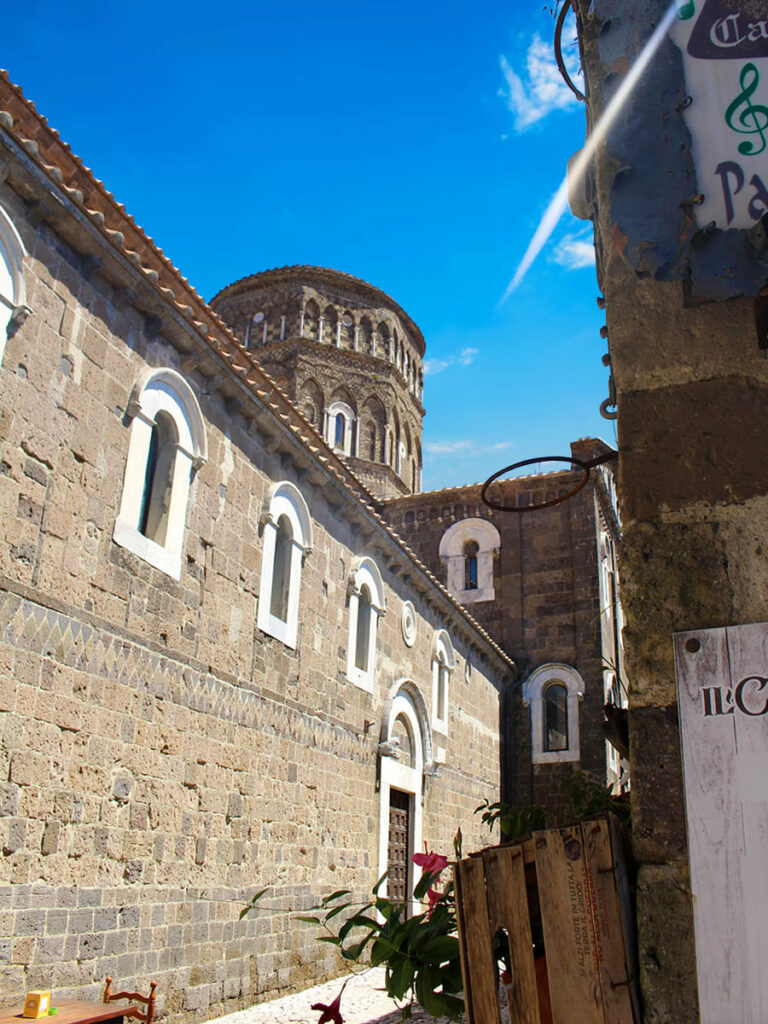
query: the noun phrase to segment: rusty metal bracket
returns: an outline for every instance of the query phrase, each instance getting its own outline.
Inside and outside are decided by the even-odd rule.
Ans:
[[[586,97],[574,84],[567,71],[562,55],[562,34],[565,18],[572,5],[572,0],[565,0],[561,9],[556,23],[554,39],[554,45],[555,57],[558,68],[563,78],[567,85],[580,101],[586,102]]]
[[[598,456],[590,460],[582,460],[572,456],[550,456],[534,458],[519,461],[502,469],[488,478],[483,485],[480,496],[485,505],[497,511],[521,513],[542,509],[558,505],[575,496],[586,484],[589,478],[589,471],[593,468],[617,458],[617,453],[612,451],[608,454]],[[554,462],[567,463],[580,470],[583,474],[575,486],[564,494],[550,500],[525,506],[510,506],[495,502],[488,497],[488,490],[495,481],[509,472],[525,466],[537,464],[543,462]]]

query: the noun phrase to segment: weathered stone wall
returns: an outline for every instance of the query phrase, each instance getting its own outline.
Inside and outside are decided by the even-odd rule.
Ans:
[[[486,839],[472,811],[483,797],[496,798],[499,780],[498,693],[512,667],[398,548],[392,536],[372,518],[362,532],[359,500],[307,456],[298,467],[287,447],[269,441],[269,412],[253,418],[200,375],[194,354],[182,354],[161,335],[149,336],[147,317],[45,223],[30,222],[25,205],[9,187],[0,185],[0,200],[16,223],[29,254],[24,264],[30,318],[9,338],[0,370],[0,500],[3,540],[0,546],[0,654],[2,841],[0,904],[0,999],[11,1004],[28,988],[51,987],[58,996],[95,997],[108,973],[128,987],[158,980],[160,1013],[180,1019],[208,1018],[328,975],[337,965],[307,926],[294,923],[289,912],[342,885],[364,896],[378,875],[379,811],[377,752],[385,704],[404,677],[413,680],[429,711],[432,701],[431,665],[435,629],[448,628],[458,659],[450,690],[450,728],[440,774],[425,779],[423,833],[430,846],[448,852],[459,821],[470,849]],[[132,386],[146,366],[177,368],[198,394],[206,422],[208,461],[192,479],[181,578],[179,582],[113,543],[112,533],[120,502],[130,427],[126,409]],[[299,637],[295,651],[255,628],[262,546],[260,519],[268,486],[281,478],[297,483],[314,517],[314,546],[302,573]],[[370,694],[347,681],[348,579],[354,556],[376,558],[384,580],[387,613],[380,621],[374,692]],[[243,899],[262,886],[271,886],[261,914],[238,922]],[[416,606],[416,642],[406,647],[399,622],[405,599]]]
[[[333,403],[342,402],[354,410],[358,472],[377,497],[384,499],[420,490],[424,343],[421,332],[400,307],[381,291],[347,274],[321,268],[288,267],[256,274],[229,285],[212,299],[212,305],[295,403],[303,415],[322,434],[326,434],[326,415]],[[379,471],[382,464],[394,471],[394,478]]]
[[[601,608],[598,583],[598,540],[599,514],[596,503],[596,476],[574,497],[552,508],[523,513],[494,511],[481,501],[479,484],[406,497],[386,503],[384,511],[386,518],[436,576],[446,583],[446,567],[438,552],[441,538],[453,524],[473,517],[493,523],[500,533],[500,547],[494,558],[494,599],[470,604],[467,608],[522,668],[519,682],[505,704],[505,734],[511,757],[505,764],[505,798],[520,804],[540,803],[553,810],[553,820],[572,809],[566,797],[558,793],[559,782],[577,767],[603,779],[606,775],[606,744],[602,729],[604,694],[601,634],[606,619]],[[586,685],[580,711],[581,761],[559,765],[531,764],[530,711],[522,705],[522,683],[535,668],[550,662],[561,662],[576,668]],[[548,501],[569,490],[582,478],[580,473],[565,472],[526,477],[494,485],[494,499],[516,507]],[[579,448],[581,458],[591,458],[593,450],[585,451]],[[595,449],[608,450],[601,442],[593,442]]]
[[[324,413],[334,402],[343,401],[351,407],[356,418],[356,441],[357,457],[347,456],[354,471],[379,499],[386,499],[419,490],[422,463],[421,444],[421,423],[424,411],[419,400],[404,388],[401,375],[395,366],[360,352],[338,349],[303,339],[279,343],[257,353],[261,365],[283,388],[305,418],[323,435],[326,431]],[[402,439],[404,451],[399,462],[396,454],[398,439]]]
[[[756,276],[760,257],[736,231],[696,231],[687,197],[697,190],[689,136],[680,117],[686,95],[678,51],[666,40],[597,157],[591,185],[601,286],[605,295],[610,358],[618,401],[619,486],[623,534],[620,558],[628,677],[631,681],[629,717],[632,783],[632,832],[635,855],[640,863],[637,894],[641,983],[646,1024],[698,1021],[697,985],[672,637],[675,632],[766,620],[766,570],[764,554],[768,540],[768,438],[762,427],[768,394],[768,369],[756,326],[756,304],[740,272],[748,262]],[[663,15],[666,4],[604,2],[589,10],[581,3],[580,30],[592,123]],[[736,297],[713,302],[717,291]]]

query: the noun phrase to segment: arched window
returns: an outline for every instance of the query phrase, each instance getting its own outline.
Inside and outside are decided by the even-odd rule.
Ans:
[[[366,557],[356,561],[349,578],[349,606],[350,612],[348,642],[347,673],[349,680],[369,692],[373,690],[375,675],[377,627],[379,616],[385,615],[384,586],[378,567],[372,559]]]
[[[20,236],[13,222],[2,207],[0,207],[0,363],[2,359],[9,329],[12,323],[21,324],[30,312],[25,303],[25,289],[23,273],[23,260],[26,253]]]
[[[191,477],[207,460],[207,445],[202,413],[193,391],[181,375],[169,368],[146,372],[135,385],[127,406],[127,415],[132,418],[120,509],[112,536],[116,543],[176,579],[180,579],[184,533]]]
[[[435,633],[432,666],[433,690],[432,723],[434,728],[444,733],[448,731],[449,691],[450,676],[455,666],[455,653],[449,635],[445,630],[440,630]]]
[[[257,616],[257,627],[292,648],[296,647],[302,563],[312,550],[312,523],[306,503],[297,487],[287,480],[271,486],[266,501],[262,520],[264,528],[261,576]]]
[[[464,548],[464,590],[478,590],[478,557],[479,546],[477,541],[472,540],[465,543]]]
[[[543,725],[544,735],[544,751],[562,751],[568,749],[567,692],[566,687],[557,681],[548,685],[543,696],[543,705],[544,721]]]
[[[345,447],[346,419],[342,412],[337,412],[335,419],[335,428],[334,447],[343,451]]]
[[[354,431],[356,419],[355,413],[351,406],[345,402],[336,401],[329,406],[326,416],[326,442],[339,453],[346,455],[355,455],[354,436]]]
[[[282,622],[287,622],[293,532],[289,518],[285,515],[281,515],[278,520],[275,542],[274,564],[270,594],[270,614]]]
[[[355,667],[363,672],[367,670],[369,658],[369,644],[371,621],[371,615],[375,614],[372,607],[370,589],[365,583],[361,588],[358,598],[357,623],[355,649]]]
[[[167,531],[176,447],[178,443],[178,434],[173,419],[165,411],[159,411],[152,427],[142,499],[142,505],[139,523],[139,532],[159,544],[164,544]]]
[[[579,705],[584,693],[584,681],[575,669],[565,664],[551,663],[540,667],[533,671],[523,687],[524,704],[530,706],[532,755],[533,763],[571,762],[580,760]]]
[[[439,554],[446,567],[446,587],[459,602],[464,604],[494,600],[494,555],[500,548],[500,535],[496,527],[489,521],[477,518],[469,518],[455,523],[441,536]]]

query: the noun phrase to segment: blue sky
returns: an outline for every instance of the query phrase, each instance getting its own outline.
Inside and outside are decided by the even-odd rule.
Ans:
[[[553,17],[537,2],[344,2],[332,0],[202,4],[192,1],[67,4],[31,1],[3,13],[5,47],[0,62],[61,135],[207,299],[232,280],[266,268],[299,263],[329,266],[356,275],[386,290],[419,323],[427,343],[424,436],[424,489],[478,481],[516,459],[567,452],[569,440],[592,434],[614,441],[613,424],[601,419],[597,408],[608,392],[594,267],[591,260],[591,227],[567,215],[518,289],[502,306],[498,304],[573,153],[584,143],[585,113],[561,83],[552,58]]]

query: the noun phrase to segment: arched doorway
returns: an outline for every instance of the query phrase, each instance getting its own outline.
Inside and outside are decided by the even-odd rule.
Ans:
[[[431,740],[425,703],[415,684],[409,680],[401,680],[396,684],[392,698],[385,705],[380,748],[380,818],[379,841],[379,876],[389,872],[382,892],[392,901],[404,901],[411,898],[414,884],[412,856],[422,846],[422,805],[424,766],[432,761]]]

